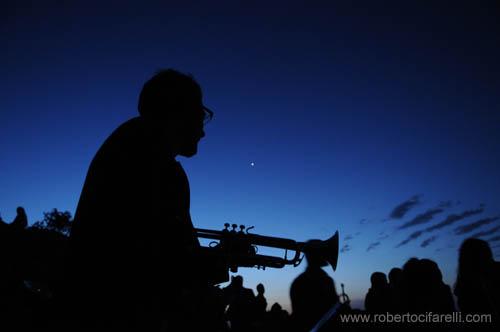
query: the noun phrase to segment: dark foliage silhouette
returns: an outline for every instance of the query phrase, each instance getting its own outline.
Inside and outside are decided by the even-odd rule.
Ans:
[[[54,231],[66,236],[69,236],[71,230],[72,222],[72,217],[70,211],[58,211],[57,209],[53,209],[52,211],[44,213],[44,217],[42,221],[38,221],[33,224],[32,228],[42,229],[46,229],[50,231]]]
[[[64,266],[67,250],[67,237],[56,231],[41,227],[22,227],[28,223],[25,213],[18,208],[18,213],[13,228],[12,224],[0,223],[0,261],[2,265],[2,273],[0,273],[0,311],[2,315],[0,322],[0,331],[31,330],[42,328],[48,328],[50,321],[61,318],[62,313],[58,312],[54,304],[54,299],[64,281]]]

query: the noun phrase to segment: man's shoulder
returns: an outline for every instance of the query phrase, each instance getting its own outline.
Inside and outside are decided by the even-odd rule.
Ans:
[[[319,285],[319,283],[324,283],[325,281],[329,282],[333,282],[333,279],[321,268],[312,268],[308,267],[305,271],[298,276],[295,280],[298,284],[313,284],[315,283]]]
[[[105,140],[99,148],[93,158],[89,170],[92,174],[110,171],[115,172],[119,169],[123,170],[128,167],[133,167],[134,161],[143,161],[149,154],[146,132],[144,125],[139,117],[128,120],[123,123],[112,132]]]
[[[104,154],[125,152],[130,153],[134,150],[134,147],[139,147],[147,142],[147,128],[146,128],[143,120],[139,117],[135,117],[123,123],[119,126],[109,135],[101,146],[97,154]]]
[[[130,139],[128,140],[137,140],[144,139],[146,135],[147,131],[146,125],[144,120],[140,117],[135,117],[126,121],[117,127],[111,134],[106,141],[117,141]]]
[[[252,289],[248,288],[243,288],[243,289],[246,294],[246,295],[255,297],[255,295]]]

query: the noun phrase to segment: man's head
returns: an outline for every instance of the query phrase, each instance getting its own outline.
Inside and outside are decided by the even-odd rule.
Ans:
[[[235,276],[233,276],[231,282],[234,287],[238,289],[242,288],[243,286],[243,277],[239,275]]]
[[[371,284],[373,288],[381,288],[387,286],[387,279],[385,273],[381,272],[373,272],[370,278]]]
[[[305,245],[304,251],[308,265],[308,267],[313,268],[317,268],[327,266],[328,262],[325,256],[324,250],[322,250],[322,245],[323,241],[315,239],[306,242],[306,247]]]
[[[256,287],[258,294],[264,294],[265,290],[264,285],[261,283],[259,283]]]
[[[204,106],[202,102],[202,93],[201,88],[192,76],[187,75],[172,69],[167,69],[159,72],[145,83],[139,97],[138,109],[141,116],[149,122],[157,135],[167,142],[175,155],[181,155],[190,157],[197,153],[197,145],[199,141],[205,134],[203,128],[204,123],[212,117],[213,113]]]

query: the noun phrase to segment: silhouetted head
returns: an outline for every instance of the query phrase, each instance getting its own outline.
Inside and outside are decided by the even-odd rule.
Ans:
[[[421,261],[417,258],[413,257],[414,258],[410,258],[403,266],[403,273],[406,274],[418,274],[419,270],[419,261]]]
[[[398,268],[396,267],[391,269],[388,276],[389,278],[389,283],[392,285],[399,285],[401,282],[403,272],[401,268]]]
[[[387,280],[386,275],[382,272],[375,272],[372,274],[370,279],[372,288],[376,289],[383,288],[387,286]]]
[[[477,272],[481,271],[489,267],[494,261],[492,251],[489,245],[486,241],[474,238],[467,238],[462,244],[459,251],[459,270],[465,270],[463,269],[474,270]]]
[[[146,119],[153,129],[156,135],[166,142],[174,154],[190,157],[196,154],[198,142],[205,134],[203,129],[204,123],[212,118],[213,113],[202,104],[202,93],[200,85],[195,81],[193,77],[172,69],[167,69],[159,72],[144,84],[139,97],[138,109],[142,118]]]
[[[421,259],[420,261],[422,276],[425,280],[434,285],[438,285],[442,283],[442,274],[436,262],[433,261],[429,259]]]
[[[269,311],[274,312],[280,312],[282,309],[281,305],[279,303],[275,302],[271,307],[271,310]]]
[[[304,248],[304,252],[308,263],[308,267],[325,267],[328,263],[325,257],[324,258],[324,253],[321,247],[323,241],[314,239],[306,242],[306,244]]]
[[[20,207],[17,207],[16,211],[18,215],[26,216],[26,213],[23,207],[19,206]]]
[[[256,288],[259,295],[260,294],[264,294],[265,290],[264,285],[261,283],[259,283]]]
[[[243,277],[239,275],[232,277],[232,279],[231,284],[236,288],[242,288],[243,286]]]
[[[418,283],[418,281],[420,274],[420,260],[417,258],[410,258],[403,266],[403,280],[405,284],[406,287],[412,287],[411,285]]]

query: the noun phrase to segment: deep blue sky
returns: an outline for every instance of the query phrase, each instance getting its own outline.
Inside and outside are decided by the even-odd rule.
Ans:
[[[209,1],[170,5],[168,1],[150,2],[62,1],[9,1],[0,8],[1,73],[0,80],[0,213],[5,220],[13,220],[16,206],[24,205],[31,223],[42,218],[42,213],[53,208],[74,212],[90,160],[104,139],[122,122],[136,115],[137,96],[144,81],[158,69],[170,67],[192,73],[203,87],[205,103],[215,111],[215,119],[208,126],[197,157],[181,160],[191,180],[193,221],[197,227],[220,229],[225,221],[255,226],[255,233],[296,239],[327,238],[337,229],[341,232],[341,246],[350,245],[340,256],[337,273],[329,272],[354,300],[363,298],[368,288],[370,273],[400,266],[411,256],[432,258],[438,262],[449,285],[454,282],[458,247],[463,238],[486,230],[485,239],[497,237],[500,221],[487,219],[500,216],[500,94],[500,9],[497,1],[441,2],[401,1],[396,2],[306,1]],[[249,287],[263,281],[267,288],[268,304],[278,301],[288,308],[288,287],[294,278],[305,266],[280,270],[241,270]],[[469,210],[480,210],[447,226],[425,232],[407,244],[400,244],[411,235]],[[400,219],[389,217],[395,208],[408,200],[416,202]],[[485,219],[462,235],[460,227]],[[424,248],[421,244],[429,238],[435,239]]]

